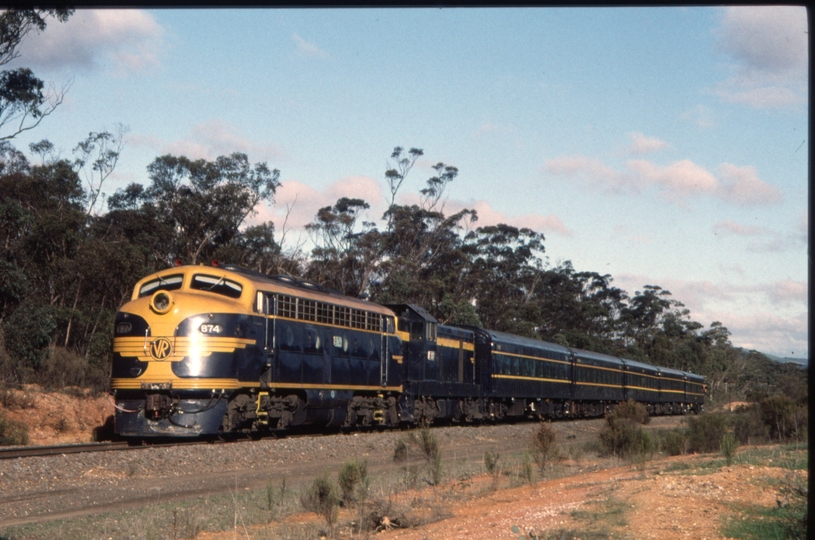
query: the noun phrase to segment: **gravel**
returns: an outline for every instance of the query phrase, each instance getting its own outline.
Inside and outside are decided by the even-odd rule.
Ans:
[[[187,445],[172,447],[146,447],[128,450],[27,458],[0,461],[0,526],[12,526],[87,516],[108,512],[141,508],[160,502],[189,500],[197,497],[217,495],[239,490],[265,489],[270,478],[286,477],[293,486],[327,471],[334,475],[345,460],[352,459],[366,460],[371,470],[394,468],[393,453],[397,439],[407,440],[407,432],[387,431],[381,432],[304,436],[233,443]],[[433,428],[445,458],[481,462],[486,450],[496,451],[506,456],[524,452],[536,422],[515,424],[474,426],[456,426]],[[594,437],[602,425],[602,420],[553,423],[563,445],[585,442]],[[677,418],[658,418],[647,427],[659,427],[667,421],[677,423]],[[420,459],[414,449],[413,458]]]

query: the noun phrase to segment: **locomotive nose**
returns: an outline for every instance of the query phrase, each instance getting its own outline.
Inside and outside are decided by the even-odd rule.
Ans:
[[[156,313],[161,314],[167,313],[173,305],[173,300],[171,295],[165,291],[157,291],[150,300],[150,306]]]

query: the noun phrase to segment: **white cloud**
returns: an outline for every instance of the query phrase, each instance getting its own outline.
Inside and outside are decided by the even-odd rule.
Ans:
[[[672,293],[672,298],[681,302],[689,309],[691,319],[701,323],[707,327],[714,321],[719,321],[732,333],[731,341],[734,345],[773,354],[788,354],[795,350],[797,356],[808,355],[808,328],[807,324],[808,298],[808,286],[806,282],[790,280],[749,285],[738,285],[726,282],[716,283],[709,281],[689,281],[677,279],[657,279],[640,275],[620,274],[614,278],[614,284],[632,295],[645,284],[656,284]],[[733,268],[737,273],[741,268]]]
[[[700,104],[683,112],[679,116],[680,120],[693,123],[702,128],[712,128],[715,124],[714,116],[710,108]]]
[[[213,119],[193,125],[188,137],[174,141],[166,141],[153,136],[146,136],[135,134],[130,137],[128,143],[138,147],[147,147],[153,149],[162,154],[182,155],[192,159],[200,159],[213,160],[219,156],[240,152],[246,153],[251,162],[270,161],[278,161],[285,158],[283,150],[273,143],[259,143],[252,139],[241,134],[239,128],[233,124],[219,119]],[[273,168],[275,163],[269,163]]]
[[[16,61],[31,67],[58,70],[90,70],[111,68],[117,76],[125,76],[160,66],[160,52],[163,46],[164,29],[147,12],[139,10],[88,10],[78,9],[64,24],[51,20],[43,33],[31,32],[21,46],[21,58]]]
[[[477,211],[478,219],[474,226],[478,227],[505,224],[519,228],[528,228],[545,236],[549,234],[556,234],[567,237],[573,236],[573,232],[564,224],[560,218],[552,214],[545,216],[534,214],[528,214],[517,216],[511,216],[493,208],[488,201],[482,199],[465,203],[458,201],[448,201],[447,206],[451,214],[467,208]]]
[[[764,232],[761,228],[743,225],[737,223],[732,221],[718,222],[714,227],[714,234],[730,234],[740,236],[756,236],[761,234]]]
[[[712,196],[740,206],[763,205],[780,202],[782,198],[778,189],[760,179],[755,168],[750,166],[739,167],[725,162],[718,167],[718,176],[699,165],[687,159],[664,165],[641,159],[627,161],[624,165],[625,170],[617,170],[598,159],[580,155],[559,157],[547,161],[542,170],[554,177],[577,181],[587,189],[619,194],[638,194],[649,189],[656,189],[661,198],[682,205],[691,197]]]
[[[729,163],[722,163],[719,167],[719,174],[723,181],[718,185],[719,196],[724,199],[742,205],[763,204],[780,202],[782,197],[778,189],[760,179],[755,167],[749,166],[740,167]]]
[[[295,43],[297,52],[308,57],[317,58],[324,58],[329,56],[328,53],[319,48],[316,44],[305,40],[296,33],[292,35],[292,39]]]
[[[756,108],[775,108],[804,105],[807,100],[806,84],[808,61],[807,10],[802,6],[744,6],[727,8],[723,13],[721,28],[717,29],[718,48],[733,61],[733,72],[731,76],[714,87],[711,91],[726,101],[744,104]]]
[[[656,138],[649,138],[638,132],[628,134],[632,141],[629,151],[633,154],[640,155],[657,152],[669,147],[668,143]]]
[[[328,206],[333,206],[341,197],[358,198],[370,204],[371,208],[364,212],[359,221],[378,221],[384,212],[383,194],[379,183],[370,177],[352,176],[334,182],[321,192],[307,184],[294,180],[282,179],[281,184],[276,193],[274,207],[259,209],[259,214],[251,220],[252,224],[267,221],[274,221],[276,230],[281,231],[284,227],[288,230],[303,230],[305,226],[313,221],[319,209]]]

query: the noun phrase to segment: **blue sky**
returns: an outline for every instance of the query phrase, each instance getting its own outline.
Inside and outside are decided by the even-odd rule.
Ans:
[[[320,208],[343,196],[362,197],[373,206],[366,218],[378,222],[386,206],[384,174],[394,146],[425,150],[400,195],[408,203],[439,162],[458,167],[459,176],[446,192],[445,212],[475,207],[479,226],[502,222],[543,232],[549,265],[571,260],[576,269],[612,274],[615,285],[633,294],[647,284],[663,286],[690,309],[692,318],[706,325],[718,320],[731,330],[733,344],[783,356],[808,357],[807,307],[808,211],[808,33],[804,7],[702,7],[694,8],[362,9],[127,10],[79,11],[65,24],[51,22],[44,33],[26,38],[18,61],[58,88],[70,82],[64,103],[36,129],[12,141],[23,151],[32,142],[48,138],[65,158],[89,132],[129,127],[119,166],[102,188],[109,195],[131,182],[149,183],[145,167],[156,157],[168,153],[208,159],[239,151],[282,171],[275,205],[260,209],[254,221],[274,220],[280,241],[287,212],[285,248],[309,241],[302,229]]]

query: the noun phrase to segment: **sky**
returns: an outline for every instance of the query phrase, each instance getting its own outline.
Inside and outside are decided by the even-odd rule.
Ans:
[[[120,160],[101,190],[109,195],[133,182],[149,185],[147,166],[158,156],[169,154],[212,160],[238,151],[281,172],[274,204],[259,208],[251,223],[272,220],[286,249],[309,241],[303,228],[319,210],[343,196],[363,198],[372,206],[364,218],[380,224],[387,200],[385,176],[395,146],[425,151],[407,178],[398,202],[412,203],[439,161],[460,171],[445,193],[444,213],[475,208],[480,226],[504,223],[544,233],[547,265],[570,261],[576,270],[612,275],[614,285],[633,295],[647,284],[666,288],[705,328],[717,320],[729,329],[733,345],[781,356],[808,357],[808,27],[805,7],[341,9],[79,10],[65,23],[51,21],[44,33],[28,35],[12,67],[26,66],[55,89],[67,88],[63,103],[35,129],[11,141],[26,153],[29,144],[48,138],[64,158],[90,133],[127,127]]]

